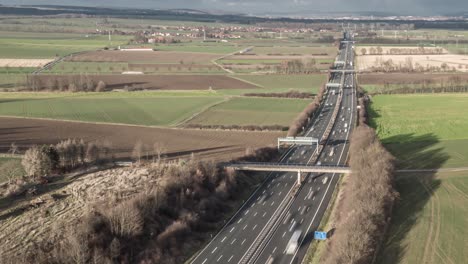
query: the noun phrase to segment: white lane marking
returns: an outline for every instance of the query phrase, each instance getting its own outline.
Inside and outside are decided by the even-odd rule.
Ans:
[[[277,249],[277,247],[275,247],[272,252],[273,255],[274,253]]]
[[[253,228],[253,230],[255,230],[257,226],[256,224]]]
[[[241,218],[236,222],[239,223],[242,221],[242,218]]]
[[[279,193],[279,196],[281,196],[282,192],[281,190]]]
[[[294,228],[296,226],[296,222],[294,221],[291,225],[289,229],[289,232],[291,232]]]
[[[214,247],[216,248],[212,250],[214,251],[211,252],[212,254],[216,251],[218,247]]]
[[[242,246],[246,240],[245,238],[241,243]]]
[[[231,243],[231,246],[236,240],[236,238],[234,238]]]
[[[262,217],[265,217],[266,213],[265,211],[264,214],[263,213]]]
[[[234,256],[233,254],[228,260],[229,263]]]
[[[230,231],[230,234],[235,228],[234,226]]]
[[[259,213],[257,212],[255,212],[254,217]]]
[[[205,260],[201,263],[204,264],[207,260],[207,258],[205,258]]]
[[[217,260],[218,263],[219,261],[223,256],[222,254]]]
[[[248,225],[246,224],[243,229],[244,231],[246,229]]]
[[[318,192],[320,189],[320,185],[317,189]]]
[[[225,236],[222,240],[221,242],[224,242],[227,237]]]
[[[331,177],[331,179],[328,184],[328,186],[315,214],[314,215],[310,224],[306,231],[306,235],[308,233],[312,225],[314,220],[317,215],[320,208],[324,200],[335,175],[335,173],[333,173]],[[355,89],[353,88],[351,99],[352,100],[351,105],[354,106]],[[293,256],[291,260],[290,264],[295,260],[298,250],[297,248],[296,251]],[[340,162],[345,148],[343,148],[339,158],[338,163]],[[346,140],[348,140],[351,129],[349,129],[346,136]],[[354,113],[352,110],[351,113],[350,122],[352,122]],[[302,245],[303,241],[304,241],[305,237],[300,241],[299,246]],[[347,154],[348,157],[349,153],[349,151]],[[285,250],[283,253],[284,253],[287,251]]]
[[[282,236],[283,238],[286,234],[286,233],[285,231]]]
[[[271,205],[272,207],[274,205],[275,201],[273,201]]]
[[[243,214],[246,215],[249,213],[250,209],[249,209]]]
[[[301,219],[300,224],[302,224],[304,219]]]
[[[266,183],[269,179],[274,177],[276,175],[273,173],[269,173],[271,174],[268,174],[267,178],[264,182],[263,181],[261,186],[254,191],[249,197],[247,201],[237,210],[233,217],[232,216],[229,220],[210,242],[203,248],[193,260],[191,263],[195,262],[203,253],[203,252],[209,248],[209,247],[215,240],[224,230],[228,228],[228,226],[234,219],[237,215],[241,213],[244,208],[247,204],[248,201],[253,200],[256,194],[260,192],[262,187],[263,188],[266,184]],[[288,149],[286,153],[281,156],[280,161],[281,162],[283,162],[288,155],[295,149],[291,147],[291,148]],[[235,229],[231,229],[230,233],[231,232]]]

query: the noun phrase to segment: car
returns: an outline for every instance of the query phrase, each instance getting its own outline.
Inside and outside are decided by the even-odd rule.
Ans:
[[[325,184],[326,184],[328,180],[328,176],[327,176],[323,178],[322,183]]]

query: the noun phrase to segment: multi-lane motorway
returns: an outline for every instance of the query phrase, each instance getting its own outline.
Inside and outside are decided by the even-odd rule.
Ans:
[[[211,241],[192,259],[191,263],[201,264],[220,263],[300,263],[304,257],[308,247],[327,207],[339,178],[339,174],[320,174],[312,173],[305,175],[299,190],[296,185],[297,173],[273,172],[251,196]],[[283,163],[319,164],[324,165],[345,165],[348,154],[348,140],[354,126],[356,115],[356,98],[353,74],[336,72],[331,75],[329,82],[341,84],[340,88],[329,88],[321,105],[304,135],[321,139],[329,134],[321,153],[316,161],[311,159],[316,147],[306,146],[291,146],[279,160]],[[354,58],[354,53],[351,42],[342,42],[339,55],[336,61],[346,61],[344,65],[340,65],[336,69],[353,69],[352,62]],[[292,254],[287,254],[286,249],[289,241],[294,232],[301,230],[300,243]],[[334,120],[332,116],[335,109],[339,112]],[[333,129],[327,134],[327,127]]]

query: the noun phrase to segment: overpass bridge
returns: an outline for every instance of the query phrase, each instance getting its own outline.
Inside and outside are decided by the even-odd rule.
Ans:
[[[300,185],[301,179],[301,173],[332,173],[347,174],[351,173],[351,168],[344,166],[323,165],[319,166],[299,164],[271,163],[269,163],[241,162],[243,163],[229,163],[224,165],[225,168],[231,168],[235,170],[252,171],[263,171],[286,172],[298,172],[298,182]]]

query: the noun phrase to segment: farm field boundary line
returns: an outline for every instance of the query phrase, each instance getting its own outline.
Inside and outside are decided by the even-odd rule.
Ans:
[[[222,101],[216,102],[212,104],[205,107],[199,111],[195,113],[191,116],[183,120],[172,125],[170,126],[178,127],[192,120],[201,114],[207,111],[216,106],[229,101],[233,97],[225,97]]]
[[[250,81],[243,79],[239,77],[230,75],[231,76],[227,76],[229,77],[243,82],[253,85],[254,85],[261,88],[265,88],[264,86]]]
[[[200,131],[201,129],[196,129],[186,128],[174,126],[154,126],[144,125],[128,124],[122,123],[100,122],[91,122],[74,120],[60,119],[45,118],[31,117],[9,116],[4,115],[0,115],[0,118],[24,119],[39,120],[43,120],[48,121],[78,123],[88,124],[103,125],[123,126],[132,127],[150,128],[167,129],[175,130],[196,131]],[[266,133],[275,132],[279,131],[246,131],[245,132]],[[226,131],[219,129],[203,129],[209,131]],[[236,131],[243,132],[243,130],[234,130]],[[225,101],[219,102],[224,103]],[[228,131],[233,131],[231,130],[225,130]]]
[[[406,173],[423,172],[453,172],[464,171],[468,171],[468,167],[452,167],[450,168],[431,169],[406,169],[396,170],[397,173]]]
[[[224,55],[218,58],[214,59],[211,61],[212,63],[220,68],[225,71],[231,74],[233,74],[235,73],[231,70],[224,68],[223,65],[218,63],[217,61],[235,55],[235,54],[247,49],[252,49],[255,47],[253,46],[249,46],[249,47],[227,54]]]

